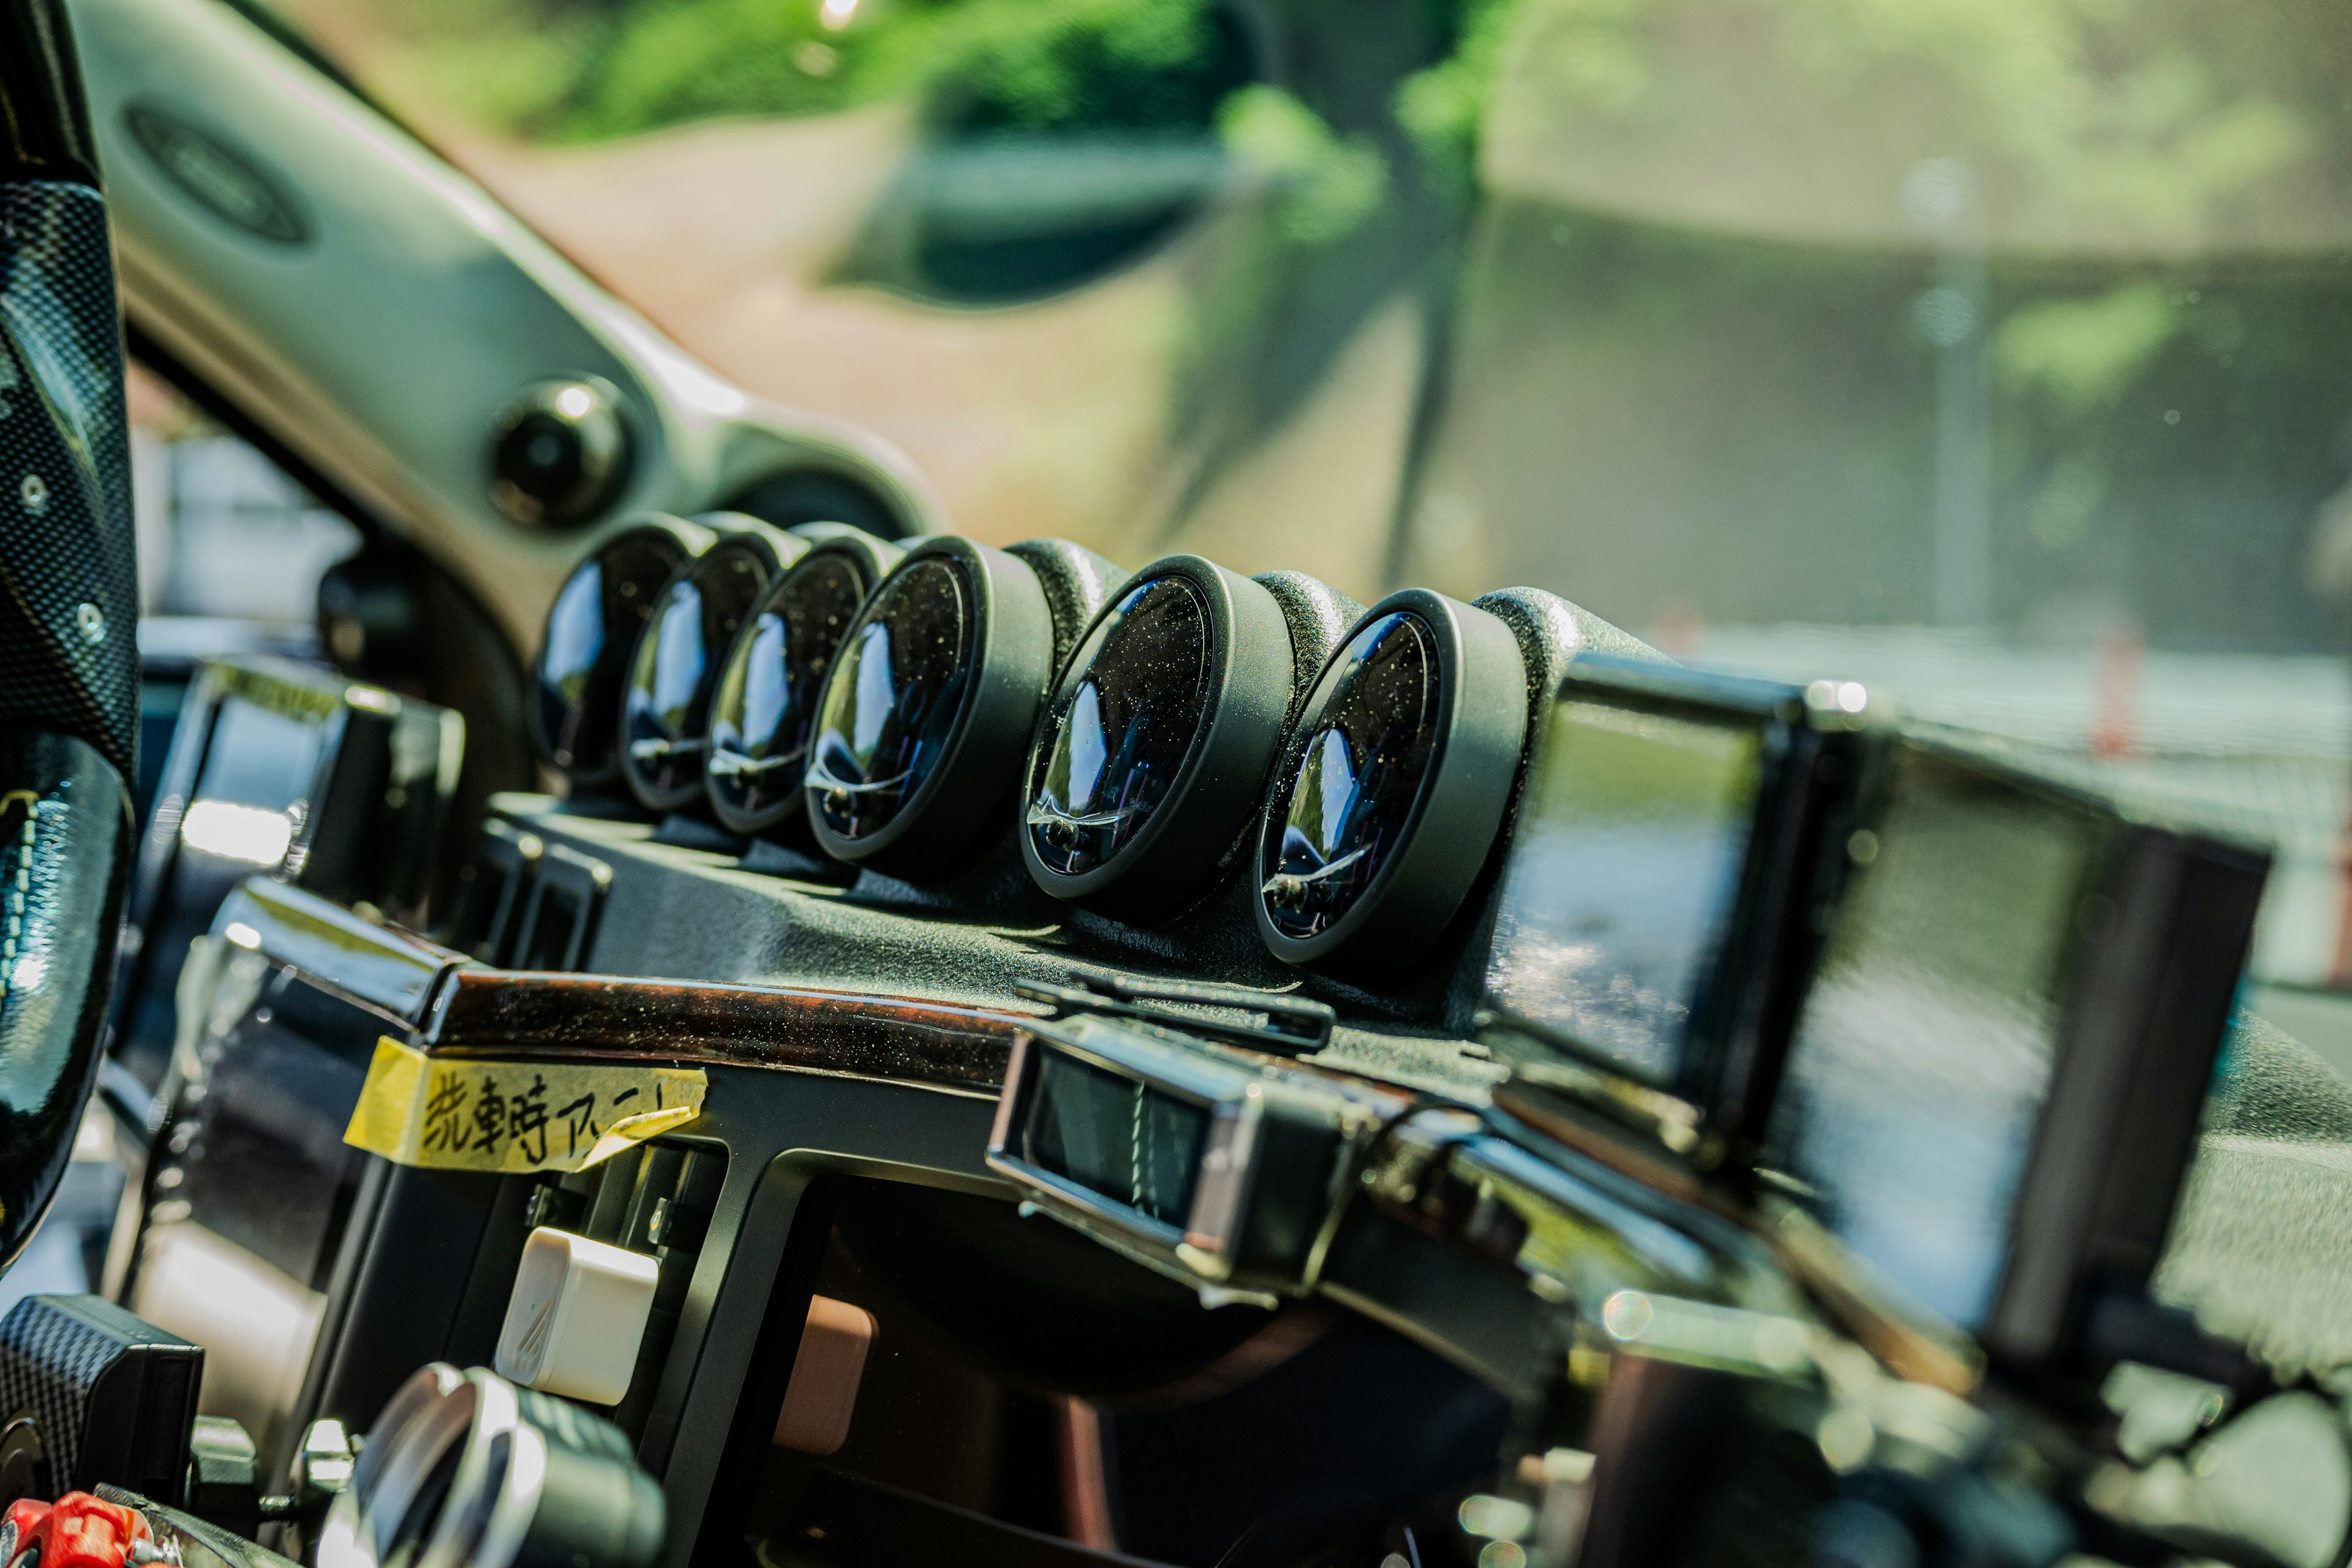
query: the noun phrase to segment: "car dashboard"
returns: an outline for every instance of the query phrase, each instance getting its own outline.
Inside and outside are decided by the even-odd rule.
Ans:
[[[438,819],[429,771],[374,734],[442,733],[430,706],[251,658],[217,668],[183,713],[157,820],[199,821],[239,703],[312,716],[276,795],[234,806],[295,825],[278,874],[206,880],[201,833],[152,834],[139,896],[203,930],[178,973],[135,981],[117,1058],[155,1108],[106,1291],[209,1353],[205,1408],[241,1421],[266,1472],[299,1477],[320,1436],[392,1422],[423,1367],[490,1365],[606,1416],[665,1499],[667,1562],[1559,1563],[1774,1562],[1885,1464],[1975,1465],[1989,1390],[2032,1390],[2032,1442],[2056,1443],[2118,1361],[2250,1376],[2236,1353],[2150,1296],[2263,879],[2259,855],[2123,816],[2011,765],[1990,743],[1904,725],[1853,682],[1788,686],[1690,673],[1550,595],[1401,593],[1369,609],[1296,574],[1247,579],[1184,555],[1129,574],[1071,544],[887,543],[848,528],[653,514],[597,546],[557,597],[533,679],[537,748],[562,793],[497,795],[449,893],[428,908],[408,856],[310,853]],[[518,1350],[536,1277],[598,1261],[636,1282],[612,1344]],[[333,1524],[285,1522],[279,1550],[331,1556]],[[171,986],[173,1036],[141,1031],[136,996]],[[615,1096],[669,1094],[654,1122],[627,1123]],[[1950,1429],[1908,1460],[1905,1422]]]

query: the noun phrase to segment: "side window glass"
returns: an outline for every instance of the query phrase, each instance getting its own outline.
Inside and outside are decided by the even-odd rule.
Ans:
[[[260,451],[209,417],[159,375],[134,362],[128,377],[142,617],[198,617],[257,623],[242,647],[271,642],[299,648],[311,642],[317,585],[326,569],[355,552],[361,537],[350,522],[320,503]],[[182,640],[161,627],[166,646],[177,647]]]
[[[140,590],[142,689],[139,775],[133,786],[136,820],[145,823],[184,697],[196,665],[217,654],[262,652],[317,659],[316,598],[320,579],[330,567],[356,552],[362,538],[352,523],[324,506],[260,451],[214,420],[163,378],[134,359],[128,366],[127,389]]]

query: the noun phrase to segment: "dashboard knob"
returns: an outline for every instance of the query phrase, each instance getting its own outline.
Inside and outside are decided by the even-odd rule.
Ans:
[[[562,526],[591,521],[616,500],[632,468],[632,444],[617,389],[599,377],[551,378],[527,385],[499,410],[493,420],[489,453],[489,498],[512,521],[530,526]]]

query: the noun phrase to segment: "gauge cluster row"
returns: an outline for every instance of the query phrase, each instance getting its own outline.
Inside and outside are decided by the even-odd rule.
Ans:
[[[1194,555],[1169,556],[1131,574],[1058,541],[997,549],[956,537],[929,538],[907,552],[852,529],[819,524],[786,531],[721,513],[695,520],[649,516],[607,542],[568,580],[551,616],[534,685],[540,746],[576,791],[622,791],[648,813],[700,815],[733,833],[921,884],[951,877],[1011,826],[1032,879],[1048,895],[1142,926],[1181,915],[1236,871],[1255,880],[1259,934],[1275,955],[1293,963],[1409,964],[1458,910],[1496,841],[1519,775],[1529,724],[1529,660],[1512,627],[1488,609],[1412,589],[1366,610],[1292,573],[1246,578]]]

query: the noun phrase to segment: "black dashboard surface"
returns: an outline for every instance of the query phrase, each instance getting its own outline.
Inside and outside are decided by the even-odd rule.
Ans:
[[[731,847],[688,847],[698,825],[656,826],[573,807],[548,796],[499,795],[495,809],[518,826],[603,861],[613,872],[604,910],[580,967],[593,973],[719,982],[770,982],[996,1006],[1014,1005],[1017,983],[1064,984],[1075,971],[1112,971],[1171,981],[1202,979],[1329,1002],[1339,1016],[1331,1044],[1317,1059],[1324,1065],[1475,1103],[1504,1076],[1472,1037],[1483,920],[1470,919],[1427,963],[1414,989],[1380,994],[1280,963],[1265,952],[1249,920],[1246,883],[1237,879],[1208,904],[1168,926],[1141,931],[1059,904],[1037,892],[1012,855],[981,863],[961,885],[923,889],[868,873],[851,884],[814,879],[825,869],[808,862],[804,879],[750,869]],[[983,921],[966,912],[977,904],[1000,917]]]

